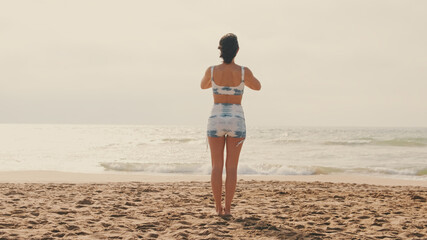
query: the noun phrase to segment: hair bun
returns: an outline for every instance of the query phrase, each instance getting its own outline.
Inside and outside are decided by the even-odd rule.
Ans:
[[[236,55],[239,48],[239,47],[236,34],[231,33],[227,33],[229,34],[224,35],[220,40],[218,49],[220,49],[221,53],[220,57],[223,58],[224,62],[228,64],[232,62],[232,61]]]

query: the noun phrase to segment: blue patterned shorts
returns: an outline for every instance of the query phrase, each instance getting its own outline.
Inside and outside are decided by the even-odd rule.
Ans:
[[[224,137],[224,136],[236,138],[246,138],[246,130],[245,119],[243,109],[240,104],[215,103],[212,110],[211,115],[208,120],[207,131],[207,135],[210,137]]]

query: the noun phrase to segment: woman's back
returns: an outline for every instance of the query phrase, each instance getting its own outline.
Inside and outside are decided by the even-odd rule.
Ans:
[[[242,78],[242,74],[241,67],[236,64],[222,64],[214,67],[213,78],[216,84],[222,86],[236,87],[240,85]]]
[[[211,68],[211,82],[213,90],[214,103],[222,103],[241,104],[242,97],[243,93],[244,83],[244,68],[235,64],[222,64]]]
[[[202,89],[218,86],[223,87],[238,88],[242,84],[254,90],[258,90],[262,87],[259,82],[253,75],[251,71],[246,67],[241,67],[233,62],[229,64],[222,64],[211,67],[207,69],[201,85]],[[241,104],[242,96],[243,92],[240,94],[232,94],[234,95],[226,94],[215,94],[215,88],[214,90],[214,103],[220,103]],[[239,89],[243,91],[242,87]]]

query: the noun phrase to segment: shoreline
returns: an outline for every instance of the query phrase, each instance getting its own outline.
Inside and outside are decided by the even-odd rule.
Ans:
[[[53,171],[42,171],[36,170],[34,171],[0,171],[0,183],[99,183],[122,182],[145,182],[149,183],[182,182],[190,182],[195,181],[202,182],[206,182],[210,181],[210,175],[176,174],[148,174],[128,172],[118,173],[84,173]],[[416,186],[427,187],[427,181],[419,180],[412,180],[398,179],[383,177],[359,175],[342,175],[335,174],[331,175],[239,175],[237,180],[243,180],[248,181],[252,180],[259,181],[286,181],[309,182],[353,183],[358,184],[380,185],[387,186]]]

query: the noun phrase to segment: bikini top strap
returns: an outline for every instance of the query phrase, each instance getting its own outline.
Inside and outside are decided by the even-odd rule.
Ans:
[[[211,66],[211,81],[213,81],[213,74],[214,66]]]
[[[241,67],[242,73],[242,82],[244,82],[244,67],[243,66]]]

